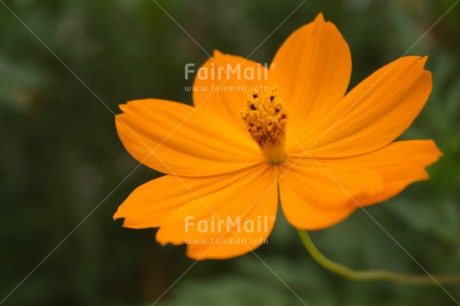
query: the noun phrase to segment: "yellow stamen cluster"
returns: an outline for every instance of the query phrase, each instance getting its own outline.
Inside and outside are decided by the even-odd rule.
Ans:
[[[239,112],[247,130],[258,145],[261,151],[264,155],[268,163],[275,164],[279,164],[285,161],[286,156],[285,149],[285,131],[287,120],[287,112],[282,102],[278,96],[278,92],[276,88],[272,88],[269,92],[260,92],[256,90],[250,93],[250,98],[247,100],[245,109]]]

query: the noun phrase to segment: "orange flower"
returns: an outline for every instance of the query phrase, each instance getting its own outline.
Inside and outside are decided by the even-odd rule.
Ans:
[[[115,118],[120,139],[129,153],[144,165],[166,174],[137,188],[118,209],[113,218],[124,218],[124,226],[131,228],[159,228],[155,239],[162,244],[187,244],[187,255],[192,258],[228,258],[245,254],[265,242],[273,227],[279,199],[285,216],[293,227],[308,230],[324,229],[342,221],[358,208],[386,200],[396,195],[411,183],[429,178],[425,168],[436,161],[442,154],[432,140],[395,141],[410,125],[426,103],[432,87],[431,73],[423,68],[427,58],[411,56],[401,58],[383,67],[346,93],[351,73],[351,57],[349,47],[337,28],[320,14],[313,22],[295,31],[282,45],[269,68],[239,57],[216,52],[203,66],[195,78],[193,95],[194,107],[175,102],[154,99],[136,100],[120,106],[123,112]]]

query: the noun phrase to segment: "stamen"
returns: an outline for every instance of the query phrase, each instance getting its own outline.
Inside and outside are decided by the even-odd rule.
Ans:
[[[257,89],[250,93],[249,98],[246,103],[246,108],[241,111],[240,116],[252,138],[255,140],[268,163],[273,164],[279,164],[285,161],[286,156],[285,149],[285,130],[287,122],[287,112],[282,102],[278,96],[278,91],[275,87],[268,92],[259,92]]]

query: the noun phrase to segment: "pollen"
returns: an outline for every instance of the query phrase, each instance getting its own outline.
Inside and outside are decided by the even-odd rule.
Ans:
[[[240,112],[240,116],[244,123],[245,127],[260,149],[268,163],[277,165],[282,163],[286,160],[285,145],[285,132],[287,121],[287,112],[285,107],[279,97],[277,88],[273,88],[268,92],[256,90],[249,93],[249,98],[246,102],[246,107]]]

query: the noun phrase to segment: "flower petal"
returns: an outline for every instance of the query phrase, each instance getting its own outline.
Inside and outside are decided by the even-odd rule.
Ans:
[[[119,207],[113,219],[125,218],[123,226],[136,229],[159,227],[167,217],[186,204],[197,199],[212,193],[217,192],[246,176],[248,169],[218,176],[204,177],[180,177],[172,175],[167,175],[150,181],[142,185],[133,191],[129,196]]]
[[[238,178],[227,187],[199,198],[178,209],[163,222],[157,234],[157,241],[164,245],[165,243],[179,244],[188,243],[187,256],[197,259],[213,258],[218,259],[228,258],[244,254],[258,247],[269,235],[272,229],[277,209],[277,197],[276,168],[262,164],[246,171],[244,177]],[[254,227],[251,231],[251,222]]]
[[[295,227],[307,230],[314,230],[329,227],[342,220],[352,213],[357,207],[353,198],[364,195],[372,195],[383,190],[383,180],[376,172],[361,168],[350,166],[332,166],[320,164],[305,158],[296,160],[291,160],[281,167],[281,174],[279,180],[280,195],[283,211],[288,221]]]
[[[428,174],[424,169],[438,160],[442,153],[432,140],[411,140],[409,141],[401,141],[395,142],[383,148],[373,152],[359,156],[335,160],[322,161],[331,165],[336,164],[344,164],[368,169],[376,172],[380,174],[384,181],[384,188],[373,195],[365,195],[357,197],[356,199],[360,205],[371,205],[388,199],[398,194],[410,184],[417,181],[428,179]]]
[[[325,117],[323,122],[305,136],[304,148],[298,148],[297,152],[303,152],[306,148],[312,156],[332,158],[352,156],[369,152],[387,145],[403,133],[410,125],[425,105],[432,88],[431,73],[423,68],[427,58],[413,57],[405,57],[397,60],[380,69],[362,82],[349,92],[340,104]],[[290,154],[296,154],[294,149]]]
[[[240,111],[244,108],[248,99],[251,88],[256,87],[260,89],[264,87],[268,76],[267,69],[263,65],[247,59],[238,56],[223,54],[216,50],[213,57],[207,60],[200,69],[195,77],[193,95],[194,105],[207,111],[221,118],[236,127],[246,135],[242,122],[239,116]]]
[[[315,126],[344,96],[349,83],[351,72],[351,55],[348,45],[334,24],[325,21],[320,13],[314,22],[302,27],[289,36],[277,52],[270,67],[269,81],[271,86],[277,86],[279,90],[279,95],[288,108],[289,118],[286,132],[295,139],[301,139],[304,134]],[[295,143],[287,137],[287,149]]]
[[[140,162],[160,172],[184,176],[206,176],[226,173],[238,170],[255,164],[264,159],[259,151],[256,144],[248,138],[244,137],[234,128],[225,122],[206,112],[187,105],[175,102],[160,100],[148,99],[135,101],[120,106],[124,113],[116,116],[116,125],[120,139],[129,153]]]
[[[333,226],[347,218],[354,212],[357,207],[351,206],[336,210],[321,210],[312,205],[307,204],[305,198],[298,191],[287,185],[280,190],[280,194],[282,203],[297,203],[297,205],[282,205],[285,216],[289,223],[293,226],[299,229],[310,230],[318,230],[327,228]],[[300,203],[304,203],[301,206]]]

